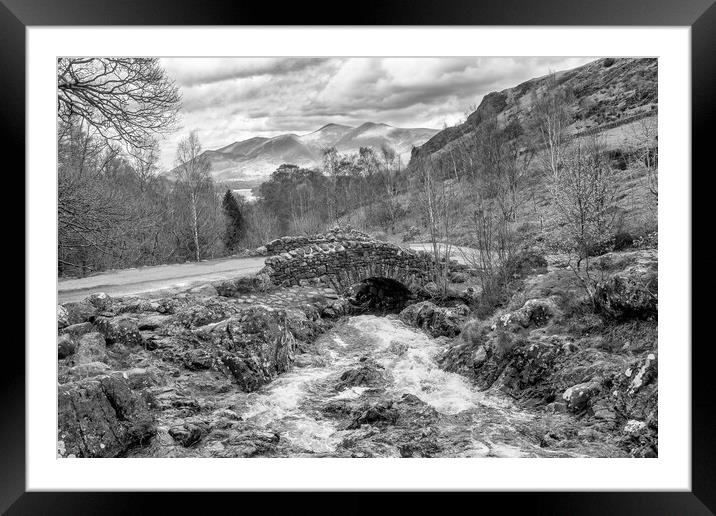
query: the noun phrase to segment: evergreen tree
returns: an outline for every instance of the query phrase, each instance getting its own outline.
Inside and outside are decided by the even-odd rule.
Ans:
[[[245,230],[245,224],[238,201],[231,191],[227,190],[222,201],[222,205],[226,221],[226,227],[224,237],[224,243],[227,250],[232,250],[237,246],[244,236]]]

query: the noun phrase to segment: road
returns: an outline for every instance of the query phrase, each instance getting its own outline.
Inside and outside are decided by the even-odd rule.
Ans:
[[[109,271],[82,278],[62,279],[58,281],[58,303],[78,301],[96,292],[103,292],[112,296],[135,295],[164,295],[212,281],[237,278],[257,273],[264,265],[265,257],[254,257],[250,258],[228,258],[192,263],[161,265]],[[467,252],[468,248],[453,247],[451,255],[458,262],[465,263],[461,248]],[[432,251],[431,243],[416,243],[410,245],[410,249]]]
[[[463,247],[452,245],[450,251],[450,257],[461,264],[468,264],[466,257],[470,258],[479,250],[467,247]],[[425,251],[432,253],[433,251],[432,243],[414,243],[409,245],[410,249]],[[444,248],[445,244],[440,243],[440,252],[444,254]]]
[[[225,279],[231,279],[256,273],[264,266],[265,257],[253,257],[251,258],[228,258],[192,263],[174,264],[109,271],[82,278],[62,279],[58,281],[58,301],[61,303],[80,300],[95,292],[104,292],[113,296],[168,293],[172,291],[187,289],[206,282]]]

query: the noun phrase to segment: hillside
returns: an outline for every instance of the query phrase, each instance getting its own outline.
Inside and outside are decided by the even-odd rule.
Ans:
[[[217,181],[239,183],[245,186],[257,186],[281,164],[289,163],[304,167],[319,166],[322,149],[334,146],[342,153],[353,153],[358,151],[360,147],[367,146],[379,149],[384,146],[392,148],[400,155],[403,162],[407,163],[413,147],[422,144],[439,131],[423,128],[400,128],[380,123],[367,122],[357,127],[334,124],[328,124],[315,131],[304,135],[286,134],[270,138],[256,137],[236,142],[215,150],[208,150],[204,153],[210,161],[212,177]]]
[[[637,117],[655,112],[658,100],[657,81],[657,58],[603,58],[574,69],[556,72],[557,83],[570,93],[569,111],[571,115],[571,123],[567,128],[567,134],[574,135],[619,125]],[[439,156],[462,138],[468,137],[488,115],[495,114],[502,125],[515,120],[524,128],[529,126],[529,111],[535,98],[543,94],[548,84],[549,76],[529,80],[511,88],[485,95],[476,110],[470,114],[463,123],[440,131],[413,152],[413,157],[421,153]]]

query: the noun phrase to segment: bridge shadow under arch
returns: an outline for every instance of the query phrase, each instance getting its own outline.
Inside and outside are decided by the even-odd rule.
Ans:
[[[346,294],[356,310],[360,312],[395,313],[400,311],[417,298],[415,292],[399,281],[386,277],[368,277],[357,282],[346,289]]]

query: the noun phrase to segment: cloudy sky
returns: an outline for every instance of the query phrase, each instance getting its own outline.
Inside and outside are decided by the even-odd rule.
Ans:
[[[172,166],[177,141],[195,128],[205,149],[213,149],[255,136],[268,137],[286,133],[304,134],[315,130],[330,122],[356,126],[366,121],[387,123],[394,126],[440,128],[460,122],[470,106],[477,105],[486,93],[504,89],[549,72],[576,67],[596,58],[525,57],[511,58],[460,57],[456,58],[181,58],[161,59],[166,71],[178,84],[183,95],[182,128],[162,142],[161,158],[164,166]]]

